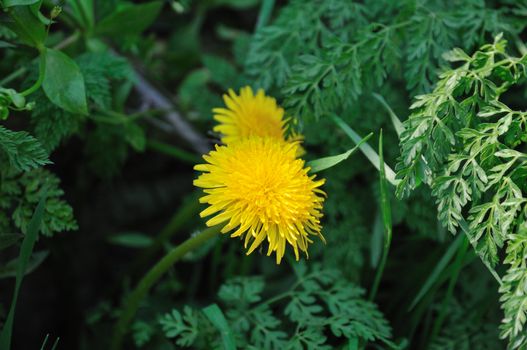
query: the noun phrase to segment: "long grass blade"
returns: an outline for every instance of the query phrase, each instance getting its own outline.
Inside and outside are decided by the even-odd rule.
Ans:
[[[462,241],[463,235],[458,235],[454,241],[450,245],[442,257],[432,271],[413,300],[408,309],[409,311],[413,309],[422,299],[429,291],[436,282],[441,274],[447,266],[456,252],[457,252]]]
[[[257,21],[256,28],[256,30],[260,29],[266,25],[268,23],[272,13],[274,7],[275,1],[276,0],[263,0],[261,6]]]
[[[380,180],[381,209],[381,213],[384,231],[384,241],[382,257],[377,270],[373,285],[370,292],[370,300],[374,299],[378,289],[386,263],[392,239],[392,224],[391,207],[388,195],[388,192],[386,184],[386,178],[383,154],[383,135],[381,130],[379,138],[379,158]]]
[[[355,144],[359,144],[363,138],[352,129],[352,128],[339,117],[335,115],[331,115],[332,120],[346,133]],[[380,170],[380,162],[379,155],[374,150],[368,143],[362,143],[359,148],[370,162],[374,165],[377,170]],[[395,179],[395,173],[388,165],[384,164],[384,170],[386,175],[386,179],[393,185],[396,186],[399,181]]]
[[[45,338],[42,345],[41,346],[40,350],[44,350],[46,346],[47,342],[49,338],[49,334],[46,334]]]
[[[60,337],[57,337],[53,345],[51,350],[56,350],[60,340]]]
[[[361,145],[369,140],[374,133],[371,133],[365,137],[354,147],[346,152],[338,155],[321,158],[308,162],[307,166],[311,168],[311,172],[315,173],[320,171],[325,170],[334,166],[349,158]]]
[[[0,349],[5,350],[9,350],[11,347],[11,341],[14,317],[18,296],[22,281],[25,274],[26,268],[31,256],[42,222],[47,194],[44,192],[29,223],[27,233],[22,243],[19,256],[19,262],[16,277],[15,287],[11,304],[10,309],[0,336]]]
[[[380,94],[375,93],[371,94],[380,102],[387,111],[389,113],[392,123],[399,138],[401,134],[404,130],[404,128],[403,124],[385,100]]]
[[[463,237],[461,245],[457,252],[456,258],[453,265],[453,271],[450,278],[446,294],[444,298],[438,315],[434,323],[430,339],[432,342],[439,333],[444,321],[447,314],[446,311],[450,302],[452,298],[455,286],[459,277],[460,272],[462,269],[464,264],[464,260],[468,249],[469,243],[467,236],[461,236]]]

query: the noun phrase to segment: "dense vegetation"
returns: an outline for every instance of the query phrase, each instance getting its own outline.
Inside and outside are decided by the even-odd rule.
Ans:
[[[527,50],[527,1],[510,0],[400,0],[289,0],[126,1],[122,0],[1,0],[0,5],[0,207],[0,349],[180,349],[527,349]],[[254,226],[254,247],[249,233],[236,240],[199,215],[215,198],[203,199],[204,173],[213,168],[210,163],[235,144],[218,125],[231,116],[229,99],[247,86],[273,97],[285,109],[283,136],[275,148],[292,153],[291,166],[310,166],[309,177],[299,169],[295,176],[315,183],[326,193],[312,200],[322,204],[321,239],[288,241],[282,259],[279,237],[261,245],[267,224]],[[260,169],[267,160],[247,157],[239,167]],[[318,207],[312,207],[308,233],[317,234]],[[250,127],[266,131],[264,119]]]

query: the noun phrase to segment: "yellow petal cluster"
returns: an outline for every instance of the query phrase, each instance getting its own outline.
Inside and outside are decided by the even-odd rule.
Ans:
[[[221,140],[226,145],[233,143],[252,136],[268,137],[284,141],[287,128],[287,120],[284,119],[284,110],[279,106],[274,98],[265,95],[264,90],[258,90],[255,95],[252,89],[248,86],[241,89],[238,96],[231,88],[223,98],[227,108],[213,108],[214,119],[220,123],[212,129],[222,135]]]
[[[311,236],[318,236],[323,240],[320,223],[322,206],[325,194],[319,187],[323,184],[325,180],[315,180],[315,176],[309,175],[303,160],[296,157],[298,144],[271,137],[252,136],[224,146],[216,146],[215,150],[204,156],[205,164],[196,165],[194,169],[203,173],[194,182],[195,186],[203,188],[206,195],[199,200],[209,205],[200,215],[203,217],[212,216],[207,222],[208,226],[224,224],[223,233],[232,232],[230,237],[243,237],[249,255],[266,240],[268,245],[267,255],[276,252],[276,262],[279,264],[285,253],[286,243],[292,246],[297,260],[301,251],[307,255],[308,244],[312,243]]]

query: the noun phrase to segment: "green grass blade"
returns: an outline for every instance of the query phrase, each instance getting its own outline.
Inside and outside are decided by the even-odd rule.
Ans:
[[[331,115],[331,117],[336,124],[346,133],[355,144],[359,144],[362,139],[352,128],[339,117],[335,115]],[[376,169],[380,171],[380,161],[379,156],[368,143],[364,143],[359,146],[359,148]],[[395,173],[388,165],[384,164],[384,170],[386,175],[386,179],[393,185],[396,186],[398,182],[395,178]]]
[[[256,30],[260,29],[266,25],[268,23],[272,13],[274,7],[275,1],[276,0],[263,0],[261,5],[260,12],[259,12],[256,26]]]
[[[401,133],[405,130],[403,124],[388,104],[385,100],[380,94],[374,93],[373,94],[374,98],[376,98],[385,108],[389,114],[393,125],[398,136],[400,138]]]
[[[25,269],[24,276],[30,274],[42,264],[49,255],[49,251],[40,251],[32,253],[29,260],[26,265]],[[0,279],[16,277],[18,272],[18,267],[20,263],[20,257],[17,257],[0,267]]]
[[[56,350],[59,342],[60,341],[60,337],[57,337],[57,338],[54,343],[51,350]]]
[[[377,292],[387,259],[391,243],[392,235],[392,222],[391,209],[386,182],[386,178],[383,154],[383,135],[381,130],[379,138],[379,158],[380,180],[381,211],[382,220],[384,229],[384,241],[382,257],[377,270],[373,285],[370,292],[370,300],[374,299]]]
[[[111,244],[128,248],[144,248],[149,247],[153,243],[153,239],[149,236],[145,234],[138,232],[125,232],[114,235],[107,238],[107,241]]]
[[[463,267],[466,254],[468,249],[469,244],[468,237],[459,235],[463,237],[461,246],[459,248],[455,260],[453,264],[453,270],[449,282],[446,294],[444,298],[437,317],[434,323],[432,331],[430,338],[430,343],[434,340],[439,333],[441,329],[445,319],[447,315],[446,311],[451,300],[454,292],[454,288],[458,280],[461,271]]]
[[[357,337],[350,339],[348,345],[347,350],[358,350],[359,348],[359,342]]]
[[[411,310],[417,305],[436,282],[443,271],[447,266],[456,252],[457,252],[462,241],[463,235],[458,235],[454,241],[450,245],[443,256],[439,261],[421,288],[416,296],[413,300],[408,310]]]
[[[44,350],[46,346],[47,342],[49,338],[49,334],[46,334],[45,338],[42,345],[41,346],[40,350]]]
[[[307,166],[311,168],[311,172],[315,173],[332,167],[349,158],[361,145],[369,140],[374,133],[370,133],[370,134],[360,140],[360,142],[354,147],[346,152],[338,155],[321,158],[308,162]]]
[[[30,258],[40,229],[43,217],[47,195],[44,193],[41,198],[30,222],[28,226],[27,233],[22,243],[19,256],[19,263],[17,271],[14,293],[10,309],[0,336],[0,349],[9,350],[11,346],[11,339],[16,305],[21,284]]]
[[[18,242],[18,241],[24,236],[18,233],[0,233],[0,250],[4,249]]]
[[[380,168],[380,184],[381,204],[381,208],[382,216],[385,232],[388,239],[386,244],[389,248],[389,243],[391,242],[392,226],[391,206],[390,204],[386,182],[386,177],[384,164],[383,147],[383,136],[382,129],[380,133],[379,144],[379,156],[380,160],[379,164]]]
[[[372,233],[370,241],[370,264],[371,268],[375,269],[379,264],[381,259],[383,246],[383,238],[384,234],[383,230],[382,215],[379,209],[375,215],[374,224],[373,223]]]
[[[153,150],[166,155],[171,156],[185,163],[193,165],[199,163],[203,161],[201,157],[197,156],[194,154],[166,143],[154,140],[147,140],[146,148]]]
[[[203,309],[203,312],[209,320],[220,332],[222,338],[223,346],[224,350],[235,350],[236,348],[234,337],[225,317],[223,313],[216,303],[209,306]]]

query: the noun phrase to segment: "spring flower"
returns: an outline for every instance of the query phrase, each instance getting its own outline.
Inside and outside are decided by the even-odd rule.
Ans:
[[[274,98],[265,95],[264,90],[258,90],[255,95],[250,86],[241,88],[239,96],[231,88],[223,97],[225,104],[227,108],[213,108],[214,119],[220,123],[212,129],[222,135],[222,142],[227,145],[245,138],[253,136],[268,137],[281,140],[285,140],[288,120],[284,118],[284,110],[279,106]]]
[[[267,256],[275,251],[278,265],[285,253],[286,243],[292,246],[297,260],[299,259],[299,249],[307,255],[308,244],[312,243],[311,236],[318,236],[324,241],[321,231],[320,219],[322,215],[321,211],[325,193],[319,188],[326,180],[318,180],[308,174],[309,168],[305,168],[303,160],[296,158],[297,143],[287,143],[271,137],[251,137],[226,146],[216,146],[215,150],[204,156],[206,163],[195,166],[195,170],[203,172],[194,182],[195,186],[203,188],[206,195],[200,198],[200,202],[209,204],[208,208],[201,212],[201,217],[214,216],[207,221],[208,226],[224,224],[222,233],[231,232],[231,237],[244,237],[245,249],[249,246],[247,254],[251,253],[266,240],[268,244]]]

